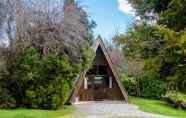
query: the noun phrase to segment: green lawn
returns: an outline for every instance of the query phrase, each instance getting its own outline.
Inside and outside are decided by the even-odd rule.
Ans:
[[[62,118],[62,116],[72,113],[74,110],[74,108],[70,106],[65,106],[65,108],[58,110],[34,110],[24,109],[8,110],[0,110],[0,118],[58,118],[58,117]]]
[[[162,101],[158,100],[152,100],[141,98],[133,97],[129,97],[129,102],[138,106],[139,106],[142,111],[154,113],[159,114],[170,116],[175,116],[183,118],[186,118],[186,111],[176,109],[171,107],[167,105]]]

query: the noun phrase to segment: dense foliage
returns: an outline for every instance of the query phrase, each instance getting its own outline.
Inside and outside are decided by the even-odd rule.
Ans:
[[[67,100],[72,87],[72,83],[77,75],[80,71],[74,66],[69,63],[67,56],[63,56],[61,57],[51,54],[41,59],[39,59],[39,54],[37,50],[32,48],[27,50],[23,54],[18,57],[16,67],[17,83],[18,81],[20,91],[15,91],[17,96],[16,95],[17,102],[23,103],[20,105],[23,105],[32,108],[38,108],[51,109],[51,108],[55,109],[60,106],[64,104]]]
[[[161,95],[164,95],[166,91],[166,84],[162,81],[158,80],[154,79],[156,80],[146,79],[142,79],[139,83],[141,91],[140,89],[140,96],[142,97],[155,99],[159,99],[163,96]]]
[[[15,108],[16,106],[16,102],[14,98],[11,94],[11,92],[7,89],[8,87],[7,86],[7,82],[9,81],[3,80],[1,78],[0,83],[0,96],[1,94],[0,99],[0,108]]]
[[[119,41],[124,44],[123,52],[124,51],[125,52],[125,56],[130,60],[139,60],[141,64],[141,69],[143,78],[158,79],[160,79],[168,82],[169,83],[174,83],[174,86],[178,88],[178,86],[176,86],[181,84],[180,82],[184,82],[185,78],[185,74],[184,70],[186,70],[184,62],[185,64],[184,57],[185,57],[183,41],[182,36],[183,38],[182,32],[180,36],[179,34],[165,27],[156,25],[157,26],[153,26],[143,23],[139,24],[130,30],[127,35],[121,37]],[[182,84],[183,86],[179,86],[179,89],[184,91],[185,90],[185,86],[186,85]]]
[[[137,85],[136,87],[136,82],[134,78],[124,76],[122,79],[123,84],[125,88],[129,95],[136,96],[137,92],[136,89]]]
[[[166,87],[167,87],[165,83],[164,82],[160,80],[154,79],[140,78],[142,79],[137,80],[134,78],[130,77],[127,77],[123,78],[123,83],[129,95],[142,97],[147,98],[156,99],[160,99],[164,94],[165,96],[166,91]],[[139,80],[139,84],[138,82]]]
[[[1,56],[0,61],[0,108],[15,108],[16,106],[16,102],[10,91],[10,89],[8,89],[11,83],[10,83],[8,79],[6,79],[8,75],[7,67],[6,62],[4,59],[6,57],[2,55],[4,50],[2,47],[0,54],[0,58]]]
[[[8,46],[0,46],[0,108],[5,108],[24,107],[29,108],[52,109],[56,109],[65,104],[73,88],[73,82],[80,72],[88,68],[92,60],[93,53],[92,52],[91,46],[93,39],[93,29],[96,25],[94,21],[89,21],[87,13],[73,0],[30,0],[29,2],[24,0],[17,0],[15,1],[10,0],[0,1],[0,19],[1,25],[8,25],[0,28],[7,36]]]
[[[182,93],[175,91],[169,91],[171,92],[167,92],[165,96],[163,97],[166,102],[172,106],[176,108],[182,109],[186,109],[186,98],[185,100],[186,96],[186,95]]]
[[[186,22],[185,11],[185,0],[147,0],[129,0],[129,2],[134,8],[138,17],[140,17],[140,20],[137,20],[133,27],[129,28],[129,30],[124,34],[119,34],[114,38],[118,44],[122,47],[126,62],[125,62],[128,67],[125,72],[128,76],[132,76],[137,87],[137,96],[145,95],[144,97],[152,98],[160,98],[165,91],[161,92],[159,91],[165,90],[163,84],[167,85],[166,90],[168,91],[173,90],[177,90],[185,93],[186,89],[186,83],[185,85],[186,77],[186,38],[185,34],[186,30]],[[145,85],[144,89],[141,90],[140,86],[142,86]],[[157,97],[152,96],[157,95]]]
[[[137,15],[141,17],[142,19],[153,20],[158,19],[158,23],[163,25],[167,25],[168,27],[173,29],[177,31],[179,31],[185,29],[186,25],[186,15],[185,17],[186,11],[185,12],[186,6],[186,1],[184,0],[147,0],[128,0],[132,5],[135,9],[137,13]]]

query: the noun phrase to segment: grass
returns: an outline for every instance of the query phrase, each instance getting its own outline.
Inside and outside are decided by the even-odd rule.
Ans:
[[[143,111],[153,113],[165,115],[169,116],[173,116],[177,117],[186,118],[186,111],[173,108],[169,106],[162,101],[158,100],[153,100],[141,98],[133,97],[129,97],[129,102],[138,106],[139,106],[139,108]]]
[[[65,106],[65,107],[59,110],[35,110],[23,109],[7,110],[0,110],[0,118],[59,118],[57,117],[63,118],[63,116],[70,114],[74,111],[74,108],[71,106]]]

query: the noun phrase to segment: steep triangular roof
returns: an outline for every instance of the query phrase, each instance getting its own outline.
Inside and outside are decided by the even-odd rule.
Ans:
[[[115,67],[109,54],[106,48],[100,35],[99,35],[96,41],[95,48],[94,47],[95,51],[98,49],[99,45],[100,46],[106,59],[111,70],[116,81],[118,85],[120,90],[121,90],[123,96],[126,102],[128,101],[127,93],[120,79],[119,80],[119,76]],[[82,72],[79,77],[75,84],[75,88],[70,98],[70,100],[71,104],[74,100],[74,97],[77,96],[78,92],[80,87],[83,82],[84,77],[86,73],[87,72]]]
[[[116,80],[116,82],[117,82],[119,87],[122,92],[123,96],[127,102],[127,93],[120,79],[119,78],[119,74],[117,72],[116,68],[113,63],[111,58],[106,48],[100,35],[99,35],[97,39],[97,43],[96,41],[97,45],[97,47],[100,45],[103,52],[109,65],[114,76]]]

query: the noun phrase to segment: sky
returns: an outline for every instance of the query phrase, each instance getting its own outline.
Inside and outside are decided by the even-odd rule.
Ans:
[[[135,15],[134,11],[130,5],[126,0],[78,0],[79,4],[83,7],[88,14],[90,18],[96,22],[97,26],[94,31],[96,37],[99,33],[104,39],[109,40],[111,39],[115,32],[119,32],[121,33],[126,32],[129,27],[133,24],[135,17]]]
[[[135,14],[132,8],[128,3],[127,0],[77,0],[77,1],[81,7],[82,6],[84,9],[88,14],[90,19],[94,20],[98,26],[94,29],[95,37],[99,35],[99,34],[106,40],[110,42],[112,40],[110,40],[116,32],[122,33],[126,32],[128,28],[132,26],[133,23],[135,18]]]

